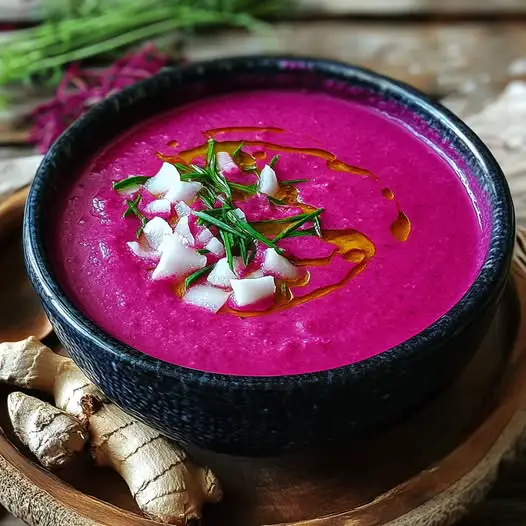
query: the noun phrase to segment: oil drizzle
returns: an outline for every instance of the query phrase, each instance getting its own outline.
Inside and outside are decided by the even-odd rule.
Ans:
[[[342,279],[335,283],[319,287],[301,296],[296,296],[293,290],[308,286],[311,274],[306,270],[299,279],[291,280],[276,279],[276,293],[272,307],[263,311],[244,311],[233,309],[226,304],[218,312],[231,314],[241,318],[260,316],[288,309],[322,297],[341,287],[364,270],[375,254],[375,245],[366,235],[354,229],[324,230],[320,233],[323,240],[335,246],[334,250],[327,256],[316,258],[290,258],[299,268],[327,266],[337,257],[342,258],[352,266]],[[327,167],[331,170],[368,178],[379,184],[381,180],[370,171],[344,162],[338,159],[335,154],[320,148],[303,148],[290,146],[259,140],[243,140],[243,145],[258,148],[252,155],[239,149],[240,141],[225,140],[219,141],[215,136],[230,132],[256,132],[283,133],[284,129],[269,127],[246,127],[241,126],[210,129],[203,132],[204,137],[215,139],[214,149],[216,153],[220,151],[229,153],[243,172],[249,175],[259,159],[265,159],[267,155],[266,150],[274,152],[300,154],[320,158],[326,162]],[[391,189],[382,186],[381,193],[384,199],[392,202],[396,208],[397,217],[390,227],[390,231],[394,238],[402,242],[406,241],[411,231],[411,224]],[[312,212],[318,208],[301,201],[297,188],[293,185],[282,185],[276,198],[288,206],[300,209],[304,213]],[[181,151],[176,155],[157,154],[160,159],[166,162],[190,164],[207,153],[208,143],[206,142],[195,147]],[[283,223],[259,221],[251,224],[254,228],[268,237],[274,237],[288,227]],[[185,293],[184,288],[176,287],[176,293],[181,296]],[[240,200],[251,197],[243,194],[234,195]],[[174,140],[169,145],[178,143]]]
[[[208,138],[211,138],[223,133],[248,133],[252,132],[259,133],[283,133],[286,131],[284,129],[276,127],[245,126],[239,126],[235,127],[223,127],[211,129],[204,131],[203,135]]]
[[[335,171],[341,172],[345,172],[360,176],[367,177],[377,181],[377,177],[370,171],[351,165],[337,159],[334,154],[325,150],[318,148],[304,148],[282,145],[270,142],[257,140],[243,140],[244,146],[252,146],[282,153],[302,154],[319,158],[325,160],[328,168]],[[166,162],[178,162],[177,159],[183,159],[186,163],[190,163],[196,158],[205,155],[208,147],[207,142],[193,148],[181,151],[178,155],[174,156],[158,154],[159,158]],[[214,149],[217,152],[221,151],[233,154],[239,146],[240,141],[216,141]],[[255,158],[251,156],[253,165]],[[241,166],[243,169],[243,162]]]
[[[310,274],[306,273],[307,278],[302,281],[292,281],[276,280],[276,294],[272,307],[264,311],[239,311],[226,305],[221,308],[219,313],[227,313],[242,318],[247,318],[259,316],[281,311],[304,304],[310,301],[324,297],[344,285],[364,270],[375,253],[375,247],[373,243],[367,236],[353,229],[343,230],[324,230],[321,237],[326,241],[333,244],[337,247],[330,255],[322,258],[304,259],[293,260],[295,264],[301,267],[308,266],[324,266],[329,264],[338,254],[348,262],[354,264],[341,280],[331,284],[320,287],[301,296],[295,296],[291,289],[305,286],[309,282]],[[280,286],[285,283],[285,287]]]
[[[409,219],[403,211],[399,209],[397,219],[391,224],[390,229],[392,235],[399,241],[404,242],[408,239],[411,229],[411,225]]]

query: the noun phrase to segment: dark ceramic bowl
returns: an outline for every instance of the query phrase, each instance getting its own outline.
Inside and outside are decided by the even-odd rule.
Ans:
[[[40,166],[30,192],[25,214],[24,241],[27,271],[59,338],[86,375],[123,409],[175,439],[218,451],[239,454],[266,454],[297,446],[317,444],[367,435],[400,419],[435,395],[459,374],[480,344],[487,327],[491,324],[509,273],[514,236],[514,216],[509,191],[500,168],[484,144],[459,119],[412,88],[359,68],[329,61],[293,58],[246,57],[219,60],[166,71],[105,100],[72,126],[53,146]],[[462,299],[432,326],[393,349],[358,363],[318,373],[271,377],[242,377],[207,373],[162,362],[141,353],[105,334],[72,305],[55,280],[47,255],[49,212],[57,205],[58,192],[98,150],[146,117],[206,96],[229,91],[277,88],[321,90],[341,97],[368,96],[412,119],[414,125],[432,129],[440,146],[475,181],[488,204],[486,231],[490,239],[488,252],[479,275]]]

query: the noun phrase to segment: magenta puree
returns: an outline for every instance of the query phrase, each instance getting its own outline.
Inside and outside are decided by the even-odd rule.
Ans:
[[[451,164],[444,160],[422,136],[415,133],[402,123],[373,108],[321,94],[277,91],[239,93],[206,100],[176,110],[136,127],[98,156],[68,191],[67,199],[60,208],[55,237],[55,266],[59,281],[78,308],[109,334],[144,353],[172,363],[201,370],[240,375],[276,375],[317,371],[357,362],[392,348],[432,324],[462,297],[478,273],[486,250],[474,205]],[[322,228],[354,228],[372,239],[377,252],[363,272],[329,295],[294,308],[257,317],[241,319],[230,314],[217,314],[181,302],[167,283],[150,281],[145,268],[132,257],[125,243],[134,239],[137,221],[121,219],[124,198],[111,188],[112,182],[133,174],[154,175],[162,165],[155,153],[168,154],[203,143],[203,130],[237,126],[276,126],[287,130],[279,138],[281,144],[328,149],[347,163],[366,168],[381,179],[381,184],[371,179],[329,170],[321,159],[300,154],[283,154],[275,170],[281,179],[309,178],[310,182],[300,187],[302,200],[323,209]],[[393,202],[382,198],[381,188],[386,185],[394,192],[413,227],[408,239],[403,243],[392,236],[389,228],[397,214]],[[230,133],[224,138],[276,141],[275,133]],[[293,252],[308,252],[316,241],[312,238],[291,239]],[[337,260],[333,266],[320,270],[319,279],[328,279],[342,271]],[[175,139],[178,143],[176,150],[167,144]]]

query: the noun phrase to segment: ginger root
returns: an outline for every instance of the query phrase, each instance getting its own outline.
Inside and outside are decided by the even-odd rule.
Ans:
[[[83,450],[88,440],[88,431],[76,418],[44,401],[20,392],[13,392],[8,395],[8,412],[15,432],[23,444],[27,446],[37,458],[41,464],[50,469],[63,467],[73,459],[75,455]]]
[[[87,426],[91,445],[91,453],[97,465],[113,467],[124,479],[142,511],[148,516],[156,520],[171,524],[183,524],[190,520],[200,518],[202,505],[206,502],[218,502],[222,496],[222,491],[214,474],[208,469],[195,465],[189,458],[185,451],[156,431],[126,414],[116,405],[108,401],[101,391],[89,381],[71,359],[57,355],[33,337],[19,342],[0,344],[0,380],[21,388],[36,389],[52,395],[58,408],[74,416]]]

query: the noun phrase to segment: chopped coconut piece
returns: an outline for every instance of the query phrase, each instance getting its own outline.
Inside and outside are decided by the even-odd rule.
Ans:
[[[218,152],[216,156],[217,161],[217,165],[219,170],[222,174],[228,173],[237,169],[237,166],[231,156],[226,152]]]
[[[132,241],[127,243],[127,245],[132,252],[137,256],[143,259],[159,259],[160,255],[159,252],[148,247],[144,247],[136,241]]]
[[[258,278],[250,279],[233,279],[230,281],[234,294],[234,298],[237,305],[241,307],[255,303],[260,300],[273,295],[276,289],[274,279],[271,275]]]
[[[193,272],[206,266],[207,260],[206,256],[198,254],[195,250],[185,246],[178,240],[176,236],[166,236],[163,241],[162,254],[159,262],[152,274],[152,279],[156,280],[176,276],[182,276]]]
[[[188,205],[188,204],[183,201],[181,201],[175,205],[175,210],[178,216],[181,217],[191,215],[192,211],[192,210]]]
[[[207,280],[210,284],[221,287],[230,288],[230,281],[237,278],[236,274],[232,271],[229,265],[226,257],[219,260],[215,265],[212,270],[208,275]]]
[[[223,256],[225,253],[224,245],[216,237],[212,237],[208,242],[205,247],[208,250],[215,255],[219,257]]]
[[[191,203],[195,198],[197,194],[202,188],[202,184],[198,182],[192,182],[178,181],[171,187],[165,195],[165,198],[170,200],[174,204],[180,201],[183,201],[187,203]]]
[[[233,212],[238,218],[242,220],[246,220],[246,215],[240,208],[236,208],[232,210],[232,214]]]
[[[275,171],[269,165],[265,165],[260,174],[259,181],[259,191],[264,194],[272,196],[276,196],[279,191],[279,184],[276,175]]]
[[[177,241],[181,244],[186,246],[188,245],[188,241],[177,233],[174,232],[169,234],[165,234],[162,241],[157,250],[158,250],[161,255],[164,251],[165,247],[170,247],[173,239]]]
[[[204,227],[197,235],[197,239],[199,243],[205,245],[214,237],[212,233],[208,228]]]
[[[215,313],[226,303],[231,293],[231,292],[207,285],[194,285],[188,289],[183,297],[183,301],[184,301],[193,305],[205,308]]]
[[[194,245],[195,241],[194,237],[190,229],[189,222],[189,216],[184,216],[179,219],[175,227],[174,233],[177,234],[187,241],[187,244]]]
[[[262,268],[265,272],[273,274],[283,278],[290,279],[297,277],[299,269],[286,258],[278,254],[274,248],[268,248],[265,252]]]
[[[174,165],[165,162],[156,175],[148,179],[144,186],[149,192],[155,195],[160,195],[169,191],[174,185],[180,181],[180,175],[177,169]]]
[[[171,210],[171,204],[169,200],[165,199],[158,199],[151,202],[145,206],[144,211],[150,214],[169,214]]]
[[[143,230],[143,233],[150,247],[155,250],[158,250],[162,242],[165,235],[172,235],[172,229],[168,223],[163,219],[156,216],[147,222]]]

